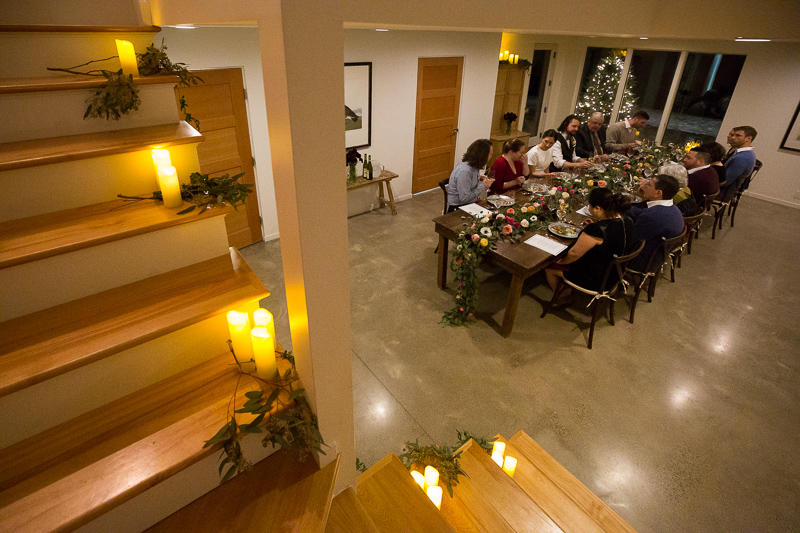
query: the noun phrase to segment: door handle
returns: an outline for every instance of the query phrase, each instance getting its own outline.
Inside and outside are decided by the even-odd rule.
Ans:
[[[457,134],[459,132],[458,128],[454,128],[452,132],[452,134]]]

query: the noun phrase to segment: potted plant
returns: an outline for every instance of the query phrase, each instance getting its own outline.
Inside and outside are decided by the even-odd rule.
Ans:
[[[506,122],[506,135],[510,135],[511,131],[512,123],[517,120],[517,116],[515,113],[511,112],[506,112],[508,113],[504,114],[503,118]]]
[[[348,167],[348,181],[352,183],[356,182],[356,163],[360,161],[363,163],[362,157],[355,148],[346,153],[346,164]]]

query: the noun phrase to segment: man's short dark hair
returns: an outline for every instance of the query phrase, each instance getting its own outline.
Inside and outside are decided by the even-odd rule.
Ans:
[[[655,179],[656,179],[654,186],[656,190],[662,191],[662,199],[667,200],[672,199],[677,194],[680,189],[679,183],[674,177],[664,174],[658,174]]]
[[[647,112],[643,110],[638,110],[640,111],[635,112],[633,116],[633,118],[641,118],[645,120],[649,120],[650,118],[649,114]]]
[[[724,147],[718,143],[714,142],[709,142],[701,145],[697,147],[696,151],[701,152],[707,152],[710,156],[709,163],[717,162],[722,160],[725,155],[726,151]]]
[[[699,146],[698,148],[690,150],[690,151],[695,153],[695,157],[696,157],[702,160],[705,164],[709,164],[713,162],[711,158],[711,154],[707,152],[701,151]]]
[[[559,133],[560,132],[565,132],[570,123],[574,120],[580,120],[578,116],[574,114],[571,114],[566,117],[558,128]]]
[[[751,126],[738,126],[731,129],[734,131],[740,131],[744,132],[745,137],[751,137],[751,140],[755,140],[757,133],[756,129]]]

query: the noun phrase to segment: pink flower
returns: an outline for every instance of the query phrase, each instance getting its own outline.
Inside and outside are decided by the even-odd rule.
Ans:
[[[604,180],[598,180],[597,185],[602,188],[607,186],[607,182]]]
[[[477,242],[479,239],[480,238],[478,234],[473,234],[472,236],[472,240],[473,242]]]
[[[505,212],[509,214],[514,214],[515,212],[513,208],[510,208]]]
[[[505,220],[505,215],[501,214],[499,214],[495,217],[499,220]]]
[[[585,194],[586,193],[588,193],[588,188],[584,188],[582,192]]]
[[[520,227],[520,223],[516,222],[513,223],[514,227],[520,228],[518,227]]]
[[[465,310],[463,308],[459,308],[459,311],[463,312]]]
[[[512,227],[509,223],[502,228],[502,231],[506,234],[510,234],[513,232],[513,228]]]
[[[574,190],[572,189],[570,189],[569,192],[570,194],[574,194]]]
[[[533,207],[536,208],[540,207],[540,203],[537,202],[532,204]]]
[[[565,203],[564,199],[560,199],[558,200],[559,204],[563,204]]]
[[[470,317],[474,316],[473,313],[469,313],[468,316]]]
[[[559,186],[558,185],[557,190],[561,191],[562,190],[562,186]]]
[[[509,216],[509,217],[506,218],[506,221],[510,223],[513,223],[515,221],[514,218],[513,218]]]

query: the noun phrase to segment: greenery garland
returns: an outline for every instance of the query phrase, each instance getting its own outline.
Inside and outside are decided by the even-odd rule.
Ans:
[[[681,162],[686,153],[697,143],[689,143],[684,147],[672,145],[658,146],[649,141],[644,141],[631,158],[612,156],[605,170],[594,169],[583,176],[571,177],[545,192],[532,195],[529,202],[505,208],[481,218],[465,214],[461,217],[465,222],[456,242],[450,266],[457,284],[454,307],[444,314],[440,323],[444,326],[467,326],[476,309],[479,285],[476,272],[485,255],[496,248],[499,242],[518,242],[528,232],[538,231],[556,218],[556,212],[562,204],[571,205],[584,202],[591,190],[598,187],[619,191],[634,191],[638,178],[654,176],[659,167],[665,164]]]

